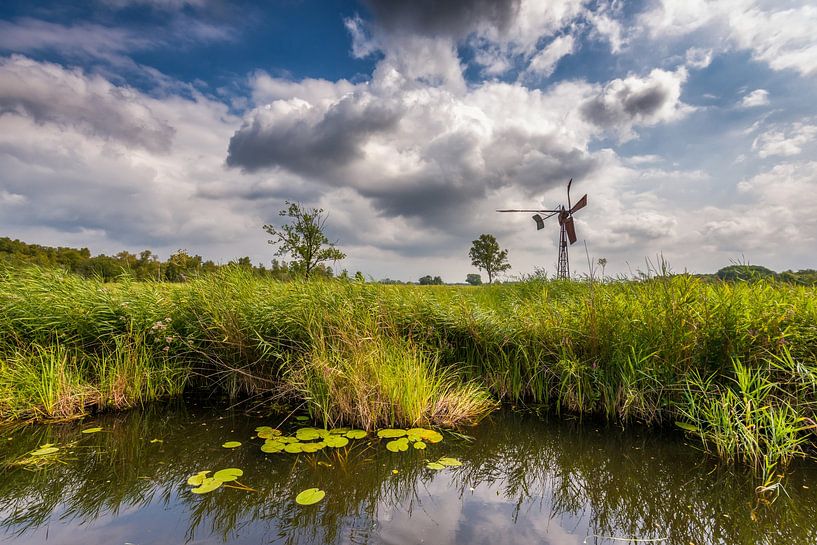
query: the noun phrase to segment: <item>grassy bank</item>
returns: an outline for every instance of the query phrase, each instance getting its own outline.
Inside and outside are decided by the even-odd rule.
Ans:
[[[235,269],[182,284],[127,282],[107,284],[52,271],[29,269],[0,272],[0,415],[5,419],[66,417],[97,408],[128,406],[190,389],[221,390],[236,398],[271,396],[295,406],[304,405],[321,421],[367,426],[426,424],[454,425],[476,421],[492,410],[495,401],[547,405],[560,412],[599,415],[615,421],[654,424],[679,422],[707,448],[725,458],[748,462],[769,474],[792,458],[817,449],[813,426],[817,404],[817,289],[774,283],[708,283],[689,276],[662,276],[645,281],[604,284],[534,281],[511,285],[472,287],[385,286],[338,282],[281,283],[259,279]]]

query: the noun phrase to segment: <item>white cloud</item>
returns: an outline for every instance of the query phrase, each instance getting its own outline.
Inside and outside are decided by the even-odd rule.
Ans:
[[[553,72],[558,62],[565,56],[572,54],[575,49],[575,41],[572,35],[559,36],[555,39],[543,49],[533,56],[528,65],[527,71],[544,77],[549,77]]]
[[[744,96],[739,105],[743,108],[749,108],[763,106],[769,104],[769,98],[768,100],[769,92],[763,89],[756,89]]]
[[[775,70],[793,69],[805,75],[817,73],[817,40],[813,31],[817,26],[817,7],[810,2],[777,3],[754,0],[659,0],[655,5],[640,16],[639,22],[654,39],[686,35],[704,29],[710,30],[734,48],[750,50],[755,59],[765,62]]]
[[[623,139],[632,139],[635,135],[633,127],[637,125],[649,126],[678,120],[692,111],[691,107],[683,103],[680,99],[682,85],[686,81],[687,73],[683,66],[673,72],[657,69],[652,70],[646,77],[631,75],[625,78],[618,78],[607,83],[597,95],[582,103],[581,111],[584,118],[597,126],[609,128]]]
[[[785,157],[797,155],[801,153],[804,146],[813,141],[817,135],[817,125],[799,123],[794,123],[787,127],[776,127],[761,134],[755,138],[752,145],[752,149],[762,158],[766,158],[772,156],[780,156]]]
[[[712,60],[713,53],[712,49],[698,48],[693,47],[687,50],[685,55],[686,59],[686,65],[691,68],[698,69],[702,69],[708,67]]]

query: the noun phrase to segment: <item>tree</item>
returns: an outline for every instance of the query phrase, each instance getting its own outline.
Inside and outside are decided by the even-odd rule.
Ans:
[[[507,250],[502,250],[499,245],[494,236],[490,234],[483,234],[476,240],[472,241],[472,246],[469,252],[469,256],[472,260],[472,264],[480,269],[485,270],[488,276],[488,283],[492,283],[493,278],[496,273],[509,270],[511,267],[507,260]]]
[[[324,233],[324,225],[327,219],[322,209],[306,209],[300,203],[286,201],[287,208],[279,212],[279,216],[287,217],[293,220],[293,224],[285,224],[279,228],[272,225],[263,225],[264,230],[274,238],[267,243],[279,246],[275,255],[280,256],[289,254],[293,260],[290,265],[290,269],[302,271],[307,280],[321,262],[342,260],[347,256],[338,249],[328,239]]]
[[[482,284],[481,275],[476,273],[469,273],[466,278],[466,282],[469,284],[474,286]]]
[[[443,281],[440,276],[435,276],[433,277],[429,275],[425,275],[419,279],[419,285],[442,285]]]

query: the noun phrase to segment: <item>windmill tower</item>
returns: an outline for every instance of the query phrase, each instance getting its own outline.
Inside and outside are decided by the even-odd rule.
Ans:
[[[567,190],[568,203],[566,208],[563,204],[554,209],[500,209],[496,212],[535,212],[532,218],[535,222],[538,230],[544,229],[544,220],[557,215],[560,228],[559,251],[557,266],[557,279],[570,279],[568,247],[577,241],[576,235],[573,214],[587,205],[587,195],[582,196],[575,205],[571,205],[570,190],[572,183],[572,177],[568,183]]]

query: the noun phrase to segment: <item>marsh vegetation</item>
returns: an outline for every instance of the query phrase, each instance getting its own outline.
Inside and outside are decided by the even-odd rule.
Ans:
[[[476,287],[374,285],[351,281],[276,282],[260,278],[238,267],[178,284],[127,281],[107,283],[38,268],[4,270],[0,282],[0,414],[4,420],[71,418],[101,409],[129,407],[191,391],[220,392],[248,406],[301,407],[320,425],[373,428],[393,426],[455,426],[476,423],[502,403],[548,408],[556,413],[597,417],[616,423],[679,426],[703,448],[723,458],[755,466],[768,487],[791,459],[812,454],[817,446],[814,425],[817,385],[817,291],[768,279],[750,283],[707,282],[689,275],[660,275],[638,281],[603,283],[538,281]]]

